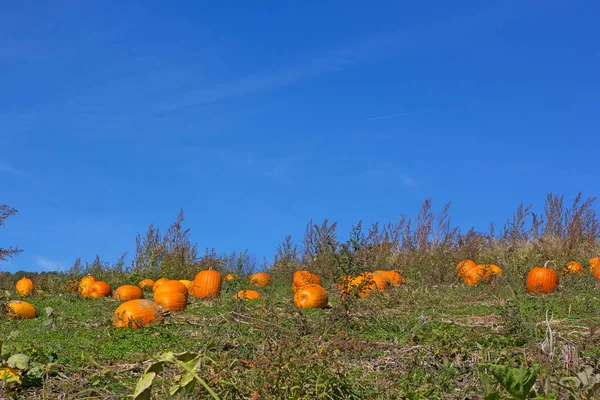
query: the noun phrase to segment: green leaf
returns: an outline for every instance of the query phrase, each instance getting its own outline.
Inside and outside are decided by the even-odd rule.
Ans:
[[[523,400],[527,398],[537,378],[538,372],[538,367],[527,368],[529,367],[513,368],[507,367],[503,365],[491,364],[486,364],[492,374],[497,380],[511,395],[517,399]]]
[[[7,363],[9,367],[16,368],[21,370],[25,370],[29,367],[30,357],[24,354],[15,354],[8,358]]]
[[[148,373],[144,373],[138,382],[135,391],[133,395],[133,400],[150,400],[151,388],[154,379],[157,373],[153,372],[150,372]]]

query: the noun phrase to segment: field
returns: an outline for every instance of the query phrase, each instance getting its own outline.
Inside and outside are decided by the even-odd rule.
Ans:
[[[277,284],[262,290],[263,299],[246,302],[232,299],[241,282],[224,285],[221,298],[208,302],[192,300],[187,310],[169,315],[162,322],[137,330],[112,328],[111,319],[118,302],[109,298],[83,299],[74,294],[37,294],[30,300],[41,313],[35,320],[0,321],[3,358],[15,353],[24,353],[40,366],[41,373],[33,373],[19,385],[4,385],[1,394],[6,397],[13,387],[19,398],[60,398],[60,393],[67,393],[66,398],[130,398],[140,377],[153,359],[166,352],[191,352],[201,355],[198,374],[221,399],[250,398],[337,398],[341,399],[446,398],[481,398],[496,392],[504,399],[507,394],[491,372],[490,365],[539,368],[535,381],[536,391],[567,399],[570,387],[574,398],[583,399],[587,391],[598,391],[599,379],[578,388],[576,382],[567,380],[591,367],[597,372],[600,358],[600,327],[598,290],[589,276],[577,277],[550,296],[529,296],[523,289],[500,284],[475,288],[458,285],[427,287],[414,282],[344,304],[335,295],[336,287],[330,287],[330,309],[300,311],[293,306],[290,287]],[[169,390],[183,369],[170,365],[157,375],[152,386],[152,398],[170,398]],[[197,383],[186,398],[214,398]],[[545,347],[540,343],[551,338],[553,343]]]
[[[13,366],[20,376],[0,379],[0,398],[47,399],[183,398],[196,399],[526,399],[600,399],[600,280],[593,275],[590,260],[600,254],[600,226],[592,207],[593,199],[584,202],[578,197],[570,209],[563,206],[562,197],[549,195],[543,214],[533,214],[530,208],[522,205],[499,233],[462,232],[451,226],[447,207],[435,214],[428,199],[415,219],[402,218],[398,223],[381,226],[374,224],[364,233],[360,223],[354,226],[347,241],[339,241],[335,224],[310,222],[300,246],[287,237],[280,245],[273,260],[260,265],[245,252],[220,255],[209,249],[201,256],[189,239],[189,231],[182,228],[183,212],[164,235],[151,225],[146,235],[137,237],[134,261],[127,267],[123,257],[111,264],[97,257],[92,263],[77,260],[67,272],[0,274],[0,302],[21,298],[15,292],[15,282],[23,276],[31,276],[37,289],[27,300],[37,307],[38,318],[27,320],[0,319],[0,371]],[[239,274],[240,278],[223,282],[219,297],[207,301],[190,296],[186,311],[168,313],[162,321],[135,330],[113,327],[112,319],[119,302],[110,297],[89,299],[69,290],[87,273],[112,285],[136,284],[144,278],[193,279],[198,271],[208,269]],[[378,270],[399,270],[406,283],[363,297],[342,296],[336,284],[340,276]],[[302,267],[319,275],[330,299],[326,309],[299,309],[293,304],[292,275]],[[530,270],[547,262],[560,276],[560,284],[554,294],[534,295],[527,292],[525,278]],[[470,287],[457,276],[456,263],[466,259],[502,267],[502,275]],[[266,270],[272,275],[272,284],[257,289],[263,297],[250,301],[233,299],[238,290],[250,288],[247,275],[256,270]],[[583,264],[582,274],[562,275],[569,260]]]

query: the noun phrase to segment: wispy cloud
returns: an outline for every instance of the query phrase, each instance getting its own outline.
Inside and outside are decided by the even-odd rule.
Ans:
[[[6,173],[22,177],[26,176],[25,175],[25,173],[20,170],[0,161],[0,173]]]
[[[35,259],[37,265],[41,270],[46,271],[56,271],[63,270],[64,268],[64,264],[51,260],[41,256],[36,256]]]
[[[372,185],[376,185],[388,187],[396,187],[399,185],[406,187],[414,187],[421,184],[421,180],[410,173],[404,168],[398,165],[388,162],[383,162],[365,170],[359,174],[357,178],[365,181]]]
[[[407,116],[419,114],[421,114],[431,111],[429,110],[421,110],[419,111],[407,112],[392,114],[374,117],[367,118],[368,121],[373,120],[377,120],[394,118],[403,116]]]

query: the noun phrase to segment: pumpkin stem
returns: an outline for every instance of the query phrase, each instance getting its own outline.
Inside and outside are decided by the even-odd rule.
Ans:
[[[549,263],[553,263],[555,267],[557,266],[556,262],[553,260],[547,260],[544,265],[544,268],[547,268],[547,266]]]

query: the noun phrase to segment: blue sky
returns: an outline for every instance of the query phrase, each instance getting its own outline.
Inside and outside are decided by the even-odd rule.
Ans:
[[[597,197],[600,169],[595,167],[599,138],[600,51],[598,46],[600,2],[576,1],[265,2],[116,2],[3,2],[0,6],[0,203],[7,203],[21,211],[0,229],[0,244],[21,246],[26,252],[0,267],[4,270],[47,270],[70,265],[77,256],[90,261],[97,254],[113,262],[123,252],[134,253],[136,232],[144,232],[151,221],[165,230],[183,207],[195,243],[222,252],[247,249],[259,258],[272,256],[276,246],[288,233],[299,241],[309,219],[339,221],[342,239],[355,221],[396,221],[401,213],[414,215],[425,198],[432,196],[436,210],[451,199],[453,221],[461,227],[485,229],[491,220],[503,224],[522,200],[541,210],[546,192],[563,193],[570,201],[577,192]]]

